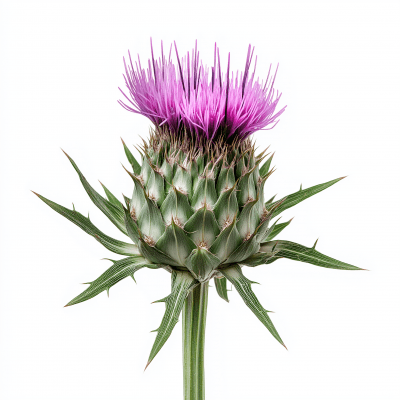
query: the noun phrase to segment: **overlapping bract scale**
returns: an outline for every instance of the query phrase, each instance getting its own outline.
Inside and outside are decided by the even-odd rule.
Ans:
[[[181,311],[185,299],[193,288],[214,278],[217,292],[222,299],[228,301],[228,281],[234,286],[248,306],[279,342],[283,343],[265,310],[260,304],[251,288],[251,281],[244,276],[241,270],[243,266],[253,267],[283,258],[304,262],[327,268],[347,270],[361,269],[324,255],[314,249],[288,241],[273,240],[291,221],[280,223],[270,221],[282,212],[338,182],[341,178],[298,191],[277,201],[264,199],[264,186],[272,172],[271,167],[272,156],[263,162],[265,152],[257,156],[251,142],[247,140],[231,145],[211,141],[209,146],[199,149],[186,133],[178,139],[168,130],[155,130],[140,149],[142,156],[140,165],[124,142],[124,149],[133,171],[127,170],[133,181],[133,193],[131,199],[124,196],[125,206],[102,184],[106,197],[101,196],[88,182],[72,158],[67,155],[91,200],[121,232],[128,236],[133,243],[126,243],[103,234],[92,222],[74,209],[70,210],[38,195],[45,203],[95,238],[109,250],[130,257],[114,262],[113,266],[93,281],[87,289],[67,304],[72,305],[90,299],[125,278],[144,268],[158,269],[163,268],[172,273],[172,293],[162,300],[166,305],[166,311],[148,362],[153,359],[170,335]]]

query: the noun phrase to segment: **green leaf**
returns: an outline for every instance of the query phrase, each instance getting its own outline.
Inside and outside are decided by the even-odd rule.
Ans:
[[[181,266],[185,266],[185,260],[189,255],[196,247],[195,243],[190,239],[182,228],[175,224],[176,223],[172,220],[170,225],[166,229],[164,234],[160,237],[156,244],[156,247],[175,261]]]
[[[92,282],[90,282],[90,286],[83,292],[68,303],[66,307],[88,300],[96,296],[100,293],[106,290],[108,294],[109,289],[121,280],[129,276],[133,277],[134,273],[141,268],[148,266],[148,261],[144,258],[140,256],[134,256],[113,262],[113,265],[108,269],[98,278]],[[154,264],[150,267],[156,267]]]
[[[138,254],[138,249],[136,245],[120,241],[112,238],[104,234],[94,225],[92,223],[89,218],[85,217],[77,211],[68,209],[34,192],[43,202],[44,202],[57,212],[75,224],[98,241],[109,250],[118,254],[125,255],[134,255]]]
[[[218,294],[221,298],[229,303],[229,300],[227,290],[227,279],[224,277],[220,277],[222,278],[214,278],[215,286]]]
[[[290,224],[293,218],[288,221],[283,223],[278,224],[274,224],[272,228],[268,233],[267,231],[267,236],[265,239],[265,241],[269,241],[273,239],[275,237],[285,228]]]
[[[113,205],[122,210],[123,210],[123,206],[122,204],[109,190],[100,182],[108,199]]]
[[[268,311],[262,307],[260,303],[252,290],[251,285],[253,283],[244,276],[241,269],[238,265],[234,265],[228,268],[224,269],[220,271],[234,286],[242,298],[245,303],[270,332],[279,343],[286,347],[283,342],[275,328],[271,320],[268,315]]]
[[[283,203],[273,211],[272,217],[275,217],[287,209],[292,207],[310,197],[320,192],[345,178],[343,177],[321,184],[305,189],[300,189],[299,191],[292,194],[288,195]],[[268,210],[272,208],[277,203],[282,200],[279,200],[275,202],[270,204],[265,203]]]
[[[269,200],[265,202],[265,207],[268,208],[271,203],[272,205],[273,200],[275,199],[276,195],[274,195],[274,196],[269,199]]]
[[[212,272],[219,266],[220,260],[210,252],[204,248],[195,248],[191,253],[186,260],[186,266],[200,282],[207,280]]]
[[[288,241],[278,240],[280,241],[270,241],[262,244],[259,251],[269,253],[274,248],[277,253],[275,259],[282,258],[286,258],[311,264],[327,268],[346,270],[362,270],[361,268],[345,263],[322,254],[315,250],[316,242],[313,247],[309,248],[299,244]]]
[[[121,140],[123,144],[125,153],[129,162],[131,165],[133,169],[133,171],[135,175],[139,175],[141,173],[141,169],[140,165],[132,154],[129,149],[126,145],[122,138],[121,139]]]
[[[172,289],[170,295],[160,301],[165,302],[166,308],[165,313],[160,326],[157,330],[157,335],[154,344],[152,348],[146,368],[151,362],[163,346],[171,334],[174,327],[177,323],[180,314],[184,305],[185,300],[191,289],[197,284],[195,279],[189,272],[173,271],[172,274]]]
[[[124,215],[122,210],[109,201],[105,199],[96,191],[92,188],[86,179],[80,171],[76,164],[73,160],[68,154],[64,152],[78,174],[80,179],[83,186],[90,198],[93,202],[109,219],[122,233],[127,234],[124,222]]]
[[[273,153],[265,162],[260,169],[260,176],[263,177],[267,176],[270,170],[270,166],[274,155]]]

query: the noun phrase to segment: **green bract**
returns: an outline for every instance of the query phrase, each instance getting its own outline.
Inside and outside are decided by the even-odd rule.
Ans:
[[[133,172],[128,171],[133,181],[133,196],[123,204],[103,185],[106,199],[91,187],[72,159],[67,155],[89,196],[97,207],[130,239],[129,243],[113,239],[96,228],[89,219],[74,210],[70,210],[38,195],[50,207],[73,222],[111,251],[129,257],[114,262],[112,267],[90,284],[89,288],[69,302],[68,306],[90,299],[103,291],[107,291],[120,280],[145,267],[153,269],[163,268],[172,273],[172,293],[163,300],[166,304],[166,314],[157,332],[157,337],[149,359],[151,361],[170,335],[190,291],[198,285],[214,279],[216,289],[221,298],[228,301],[227,280],[231,282],[248,306],[279,342],[283,344],[265,309],[261,306],[251,289],[251,282],[243,275],[242,266],[252,267],[273,262],[280,258],[287,258],[329,268],[355,270],[359,268],[326,256],[311,248],[283,240],[273,240],[290,222],[278,223],[270,221],[283,211],[338,182],[340,178],[293,193],[278,201],[264,201],[264,185],[272,172],[270,168],[272,156],[266,159],[264,153],[257,155],[249,140],[235,147],[217,145],[201,151],[187,144],[183,145],[153,134],[150,141],[142,147],[142,162],[140,166],[124,142],[124,149]]]
[[[204,400],[204,340],[209,280],[213,279],[218,294],[223,300],[228,301],[227,281],[231,283],[245,303],[279,343],[284,344],[265,309],[259,302],[251,288],[252,282],[243,275],[243,266],[252,267],[271,263],[282,257],[334,269],[358,270],[361,269],[321,254],[313,246],[309,248],[289,241],[273,240],[291,221],[277,223],[280,219],[274,219],[283,211],[338,182],[340,178],[296,192],[276,201],[264,199],[264,186],[271,173],[271,159],[263,153],[257,155],[250,140],[230,145],[212,143],[209,147],[198,148],[183,137],[179,141],[159,131],[141,148],[142,160],[140,165],[124,143],[125,152],[132,169],[129,173],[133,182],[133,194],[122,203],[102,184],[106,197],[102,196],[90,185],[73,160],[67,155],[91,200],[127,238],[127,242],[116,240],[102,233],[92,222],[74,209],[70,210],[38,195],[46,204],[81,228],[109,250],[127,257],[117,261],[99,277],[90,283],[88,288],[69,302],[67,306],[85,301],[109,289],[118,282],[142,268],[164,269],[171,273],[172,284],[171,293],[157,302],[165,302],[166,308],[147,365],[152,361],[169,337],[183,309],[184,391],[186,400]]]

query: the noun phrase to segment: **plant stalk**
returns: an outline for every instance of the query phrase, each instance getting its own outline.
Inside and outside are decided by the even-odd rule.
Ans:
[[[185,301],[183,312],[183,371],[184,393],[184,400],[205,400],[204,361],[204,349],[206,320],[208,297],[208,282],[200,284],[193,289]]]

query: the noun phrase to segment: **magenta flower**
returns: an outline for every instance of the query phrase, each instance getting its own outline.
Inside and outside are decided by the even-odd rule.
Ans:
[[[178,134],[184,131],[199,141],[236,140],[244,140],[257,130],[271,129],[279,122],[278,118],[283,112],[285,108],[275,111],[281,95],[274,87],[276,73],[272,76],[270,67],[267,79],[263,81],[255,80],[256,58],[253,73],[249,75],[254,49],[249,45],[244,72],[230,73],[230,52],[228,56],[227,73],[222,73],[219,50],[216,44],[214,50],[214,64],[210,71],[200,60],[196,40],[195,50],[180,59],[175,42],[177,66],[171,61],[172,43],[167,62],[161,41],[161,58],[155,60],[151,42],[152,59],[148,61],[148,70],[142,68],[139,56],[134,66],[129,52],[129,64],[124,59],[125,69],[125,82],[129,92],[130,98],[120,89],[128,103],[118,100],[122,106],[129,111],[147,116],[157,127],[167,127],[170,132]]]

